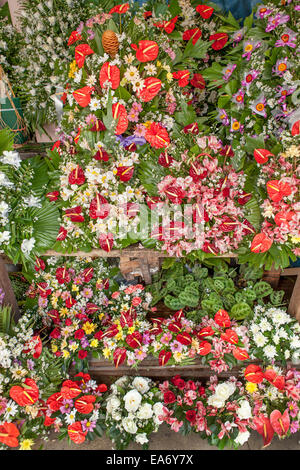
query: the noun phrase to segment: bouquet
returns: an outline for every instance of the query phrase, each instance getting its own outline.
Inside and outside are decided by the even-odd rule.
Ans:
[[[275,366],[267,366],[265,370],[256,365],[252,364],[243,372],[247,381],[245,388],[253,410],[252,428],[262,435],[264,447],[268,446],[276,434],[281,439],[286,438],[292,434],[298,432],[300,416],[299,410],[300,400],[300,373],[292,368],[284,371]]]
[[[111,387],[106,402],[106,417],[105,422],[107,429],[107,433],[114,445],[119,450],[123,450],[127,448],[131,441],[137,442],[143,446],[143,449],[147,449],[150,435],[153,432],[157,432],[161,423],[159,417],[161,414],[163,405],[162,401],[162,394],[151,379],[142,377],[130,377],[124,376],[117,380]]]
[[[251,358],[261,359],[264,363],[277,362],[285,363],[289,360],[294,361],[299,359],[300,351],[300,327],[299,322],[290,316],[286,311],[281,308],[262,306],[255,306],[253,318],[247,324],[250,343],[250,354]]]
[[[81,444],[86,440],[93,440],[97,437],[101,437],[104,429],[104,424],[105,412],[103,408],[103,404],[107,387],[104,383],[97,385],[95,381],[91,380],[90,374],[81,373],[74,376],[73,380],[65,380],[61,385],[61,389],[47,399],[47,406],[44,426],[48,428],[54,427],[55,432],[59,433],[58,439],[61,440],[68,437],[70,442],[77,444]]]
[[[150,310],[150,306],[152,299],[151,293],[145,291],[145,287],[141,284],[128,284],[130,285],[121,284],[118,290],[116,290],[111,294],[111,298],[105,311],[108,316],[108,319],[113,321],[119,318],[121,314],[127,312],[134,315],[139,319],[145,319],[146,315]]]

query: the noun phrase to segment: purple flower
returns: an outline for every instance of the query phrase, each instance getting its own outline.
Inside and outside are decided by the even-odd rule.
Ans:
[[[295,433],[298,432],[299,428],[299,422],[297,421],[292,421],[292,422],[290,426],[290,431],[291,433]]]
[[[266,102],[265,96],[261,95],[255,101],[254,100],[250,106],[250,109],[255,113],[266,118],[267,116],[267,114],[265,110]]]
[[[231,125],[230,132],[240,132],[242,135],[244,127],[239,121],[238,121],[234,118],[231,118]]]
[[[93,430],[96,426],[96,421],[89,421],[88,419],[84,419],[86,420],[81,421],[82,428],[84,432],[87,431],[93,431]]]
[[[82,348],[84,349],[88,347],[89,347],[89,342],[86,337],[82,337],[84,338],[80,338],[82,339],[80,340]]]
[[[146,345],[150,344],[150,334],[148,332],[144,332],[142,338],[142,344]]]
[[[225,110],[226,109],[218,109],[218,114],[217,118],[223,125],[228,126],[229,124],[229,119],[227,114]]]
[[[257,41],[253,41],[247,40],[249,41],[245,41],[243,51],[243,53],[242,57],[247,59],[247,61],[249,61],[254,50],[256,50],[261,44],[262,43]]]
[[[278,103],[281,103],[285,101],[287,96],[291,95],[296,89],[295,87],[293,88],[288,89],[287,87],[277,86],[276,89],[277,93],[276,93],[275,97],[278,97]]]
[[[287,403],[287,405],[289,409],[289,413],[291,417],[295,418],[297,415],[299,411],[299,409],[297,403],[295,401],[291,401]]]
[[[239,43],[243,38],[245,32],[245,28],[243,28],[234,33],[232,37],[233,41],[233,43]]]
[[[120,143],[123,147],[126,147],[133,143],[137,145],[144,145],[146,142],[146,140],[141,136],[134,135],[126,137],[124,137],[121,135],[117,135],[116,138]]]
[[[29,370],[33,370],[34,368],[34,361],[30,359],[28,359],[27,362],[27,367]]]
[[[231,76],[237,65],[235,64],[228,64],[224,69],[223,67],[222,74],[223,72],[223,77],[221,78],[227,82]]]
[[[278,13],[274,16],[268,18],[268,24],[265,30],[267,32],[273,31],[276,27],[289,21],[290,17],[289,15],[282,15]]]
[[[4,300],[5,294],[5,293],[1,287],[0,288],[0,305],[2,305]]]
[[[255,70],[250,70],[249,72],[245,72],[244,77],[241,83],[242,85],[242,86],[246,87],[247,91],[252,83],[260,74],[260,72],[254,69]]]
[[[276,47],[283,47],[288,46],[294,48],[296,47],[297,34],[293,31],[291,29],[287,28],[282,34],[279,40],[276,41],[275,46]]]
[[[245,94],[243,90],[241,88],[239,91],[232,96],[232,98],[234,102],[238,109],[240,109],[244,108],[244,94]]]
[[[272,12],[272,10],[268,8],[264,5],[259,5],[255,15],[258,19],[258,17],[262,19],[266,16],[270,15]]]
[[[61,413],[65,414],[69,414],[71,412],[72,408],[74,405],[73,400],[69,399],[63,399],[62,403],[64,404],[60,407],[60,409]]]
[[[272,72],[280,76],[281,77],[283,76],[287,69],[289,64],[288,63],[288,58],[286,57],[283,59],[278,59],[275,65],[272,69]]]
[[[84,26],[84,22],[81,21],[76,31],[80,34],[82,33]]]
[[[0,415],[4,414],[6,410],[7,404],[7,399],[3,397],[1,397],[0,400]]]
[[[174,341],[170,344],[171,351],[174,353],[175,352],[181,352],[183,348],[183,345],[176,340]]]

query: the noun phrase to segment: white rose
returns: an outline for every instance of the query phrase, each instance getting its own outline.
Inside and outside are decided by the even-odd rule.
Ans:
[[[244,400],[240,402],[240,406],[237,410],[237,414],[239,418],[239,419],[243,420],[244,419],[248,419],[252,416],[251,409],[249,402],[246,400]]]
[[[247,442],[250,436],[250,433],[247,431],[243,432],[239,432],[238,436],[236,437],[235,442],[241,445],[242,445],[246,442]]]
[[[136,442],[142,445],[145,443],[149,442],[148,441],[147,435],[144,433],[141,433],[137,434],[135,438]]]
[[[149,389],[148,381],[145,379],[141,377],[137,377],[133,380],[132,384],[135,389],[139,392],[143,394],[146,393]]]
[[[163,406],[164,406],[162,402],[158,402],[154,404],[153,407],[154,414],[157,416],[162,415],[163,410]]]
[[[219,384],[216,386],[215,393],[216,397],[217,397],[222,400],[225,401],[229,398],[229,396],[233,394],[236,388],[235,384],[231,382],[226,382]]]
[[[107,402],[107,412],[110,414],[112,414],[113,411],[118,409],[120,405],[121,404],[119,399],[115,397],[111,397]]]
[[[130,390],[124,397],[125,405],[125,409],[129,412],[135,412],[139,407],[142,400],[142,397],[140,393],[136,390]]]
[[[122,420],[122,425],[125,431],[131,434],[136,434],[137,430],[137,427],[135,423],[131,418],[127,417]]]
[[[225,406],[225,402],[224,400],[220,398],[215,395],[213,395],[208,398],[208,405],[212,406],[216,408],[221,408]]]
[[[142,405],[137,414],[137,417],[140,419],[149,419],[151,418],[153,414],[153,410],[151,404],[147,403],[143,404],[145,405]]]

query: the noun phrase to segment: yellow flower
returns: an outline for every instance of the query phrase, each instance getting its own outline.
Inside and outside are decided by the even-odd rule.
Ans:
[[[103,355],[105,358],[109,358],[110,356],[110,349],[108,348],[104,348],[103,351]]]
[[[116,319],[114,323],[117,325],[120,325],[120,320],[118,319]]]
[[[122,331],[121,331],[114,337],[118,340],[122,340],[124,336],[123,335]]]
[[[128,329],[128,333],[131,334],[135,331],[135,326],[133,326]]]
[[[53,353],[57,352],[58,348],[56,344],[52,343],[51,345],[51,349]]]
[[[79,290],[79,286],[78,286],[74,284],[72,286],[72,291],[78,292]]]
[[[19,450],[31,450],[32,445],[34,444],[34,440],[32,439],[25,439],[21,441]]]
[[[166,76],[167,80],[169,83],[173,80],[173,76],[171,72],[168,72]]]
[[[144,123],[143,124],[146,128],[150,128],[150,127],[152,123],[152,121],[147,121]]]
[[[253,393],[257,391],[257,384],[251,382],[247,382],[245,387],[246,389],[249,393]]]
[[[300,242],[300,237],[292,237],[291,239],[292,243],[296,244]]]
[[[168,72],[170,73],[171,71],[171,69],[169,65],[165,64],[163,64],[162,68]]]
[[[162,65],[160,61],[156,61],[158,62],[156,63],[157,67],[160,67]]]
[[[67,347],[67,343],[66,339],[64,339],[61,344],[61,348],[64,349]]]
[[[83,328],[86,334],[90,334],[96,329],[96,325],[92,323],[88,322],[87,322],[83,325],[82,329]]]
[[[70,346],[69,344],[69,349],[74,352],[75,351],[78,349],[78,344],[74,343],[73,342]]]
[[[62,354],[62,357],[65,358],[71,357],[70,356],[70,355],[69,351],[65,350],[64,350]]]
[[[60,315],[63,317],[68,315],[69,311],[67,308],[61,308],[59,311]]]
[[[99,320],[102,320],[103,316],[104,318],[104,313],[100,313],[98,316]]]
[[[90,343],[90,346],[93,347],[97,347],[99,343],[97,339],[93,339]]]
[[[76,70],[77,72],[77,67],[76,60],[72,61],[74,62],[71,62],[69,69],[69,73],[68,74],[69,78],[74,78],[75,76]]]

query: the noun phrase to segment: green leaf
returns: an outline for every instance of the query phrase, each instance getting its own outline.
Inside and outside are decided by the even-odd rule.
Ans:
[[[186,102],[182,101],[181,104],[181,111],[175,113],[174,117],[176,121],[180,124],[184,126],[186,126],[196,121],[197,117],[193,107],[188,105]]]
[[[183,59],[190,57],[199,59],[203,59],[204,58],[206,54],[208,49],[213,42],[214,41],[207,42],[200,39],[193,45],[192,40],[193,39],[190,39],[187,44],[184,51],[183,55]]]

